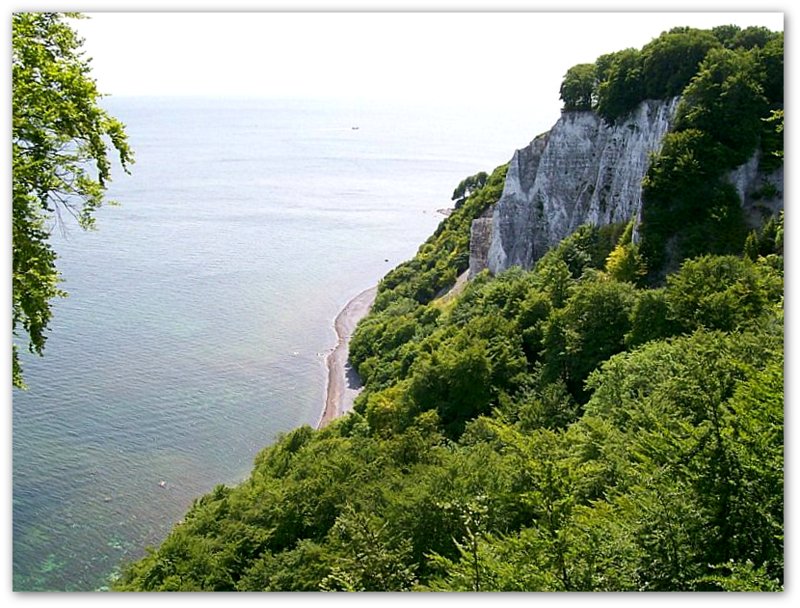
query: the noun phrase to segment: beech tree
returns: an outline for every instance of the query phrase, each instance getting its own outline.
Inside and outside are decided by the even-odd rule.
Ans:
[[[763,93],[763,82],[765,74],[758,61],[759,55],[753,52],[740,52],[724,49],[712,49],[700,65],[698,73],[684,92],[685,102],[679,112],[677,130],[692,128],[702,130],[724,146],[723,150],[728,167],[732,168],[748,160],[758,145],[759,137],[764,125],[762,119],[769,117],[769,104]],[[733,124],[737,125],[734,130],[729,127]]]
[[[613,123],[631,111],[645,98],[643,76],[642,53],[636,49],[630,48],[613,54],[608,58],[604,57],[603,67],[599,69],[598,73],[607,73],[607,78],[598,85],[596,110],[606,121]]]
[[[122,124],[99,106],[100,93],[90,74],[89,61],[81,50],[83,41],[70,26],[66,19],[81,17],[74,13],[14,13],[12,20],[12,285],[13,292],[12,339],[27,335],[29,352],[41,355],[44,349],[53,299],[67,294],[58,287],[60,276],[56,264],[57,256],[49,241],[52,229],[67,216],[73,217],[82,229],[93,228],[95,210],[102,205],[111,174],[110,147],[116,150],[122,167],[126,172],[134,159]],[[25,388],[16,343],[12,342],[12,380],[15,387]]]
[[[570,68],[565,75],[560,88],[560,99],[564,102],[563,111],[591,110],[594,102],[596,84],[595,81],[595,64],[579,64]]]
[[[642,54],[645,98],[662,99],[680,95],[696,73],[699,65],[710,49],[721,46],[711,31],[691,28],[674,28],[655,39],[643,47]]]

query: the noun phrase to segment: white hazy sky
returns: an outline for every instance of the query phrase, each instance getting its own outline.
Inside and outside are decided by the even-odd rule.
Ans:
[[[680,25],[707,27],[727,23],[783,29],[783,13],[317,13],[162,13],[88,13],[92,18],[77,23],[101,90],[116,95],[180,95],[391,98],[403,100],[447,100],[462,97],[478,102],[496,103],[504,98],[556,97],[565,70],[576,63],[592,61],[601,54],[629,47],[640,47],[666,29]]]
[[[577,63],[594,61],[599,55],[629,47],[639,48],[670,27],[685,25],[706,28],[722,24],[763,25],[777,31],[784,28],[784,15],[780,12],[631,13],[441,12],[430,13],[306,12],[87,12],[90,18],[74,23],[83,38],[100,91],[117,96],[159,95],[374,99],[469,108],[479,106],[502,112],[502,120],[527,127],[526,137],[548,129],[560,114],[559,86],[566,70]]]

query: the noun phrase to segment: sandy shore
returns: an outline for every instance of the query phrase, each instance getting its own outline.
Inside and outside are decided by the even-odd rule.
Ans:
[[[337,336],[337,344],[326,358],[326,365],[328,372],[325,407],[317,426],[319,428],[352,409],[354,400],[360,391],[362,385],[357,373],[348,363],[349,344],[351,336],[357,324],[369,311],[375,299],[377,287],[373,287],[359,294],[348,303],[335,319],[334,326]]]

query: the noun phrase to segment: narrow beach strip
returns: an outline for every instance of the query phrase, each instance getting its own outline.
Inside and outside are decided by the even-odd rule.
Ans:
[[[355,399],[361,388],[361,383],[356,372],[348,365],[349,345],[350,339],[357,324],[369,311],[376,297],[377,286],[366,290],[355,297],[346,305],[335,319],[334,326],[337,336],[337,343],[335,347],[326,358],[326,366],[328,370],[325,407],[316,428],[321,428],[336,418],[351,410]]]

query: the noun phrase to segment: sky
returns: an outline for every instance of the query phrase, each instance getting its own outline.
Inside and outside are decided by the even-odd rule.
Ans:
[[[461,99],[463,103],[500,104],[511,97],[533,103],[537,97],[557,98],[560,81],[567,69],[577,63],[594,61],[601,54],[632,46],[639,48],[668,28],[679,25],[706,27],[727,23],[783,29],[782,13],[455,13],[197,13],[87,13],[91,18],[76,23],[101,91],[115,95],[204,95],[220,96],[389,98],[404,101],[447,101]]]
[[[629,47],[639,48],[671,27],[686,25],[703,28],[730,23],[742,26],[762,25],[774,30],[784,29],[783,13],[635,13],[437,12],[433,13],[311,12],[86,12],[88,19],[75,21],[101,92],[115,96],[186,96],[354,99],[455,106],[502,112],[502,120],[524,126],[524,135],[516,145],[551,127],[560,113],[559,87],[566,70],[577,63],[593,62],[600,55]]]

